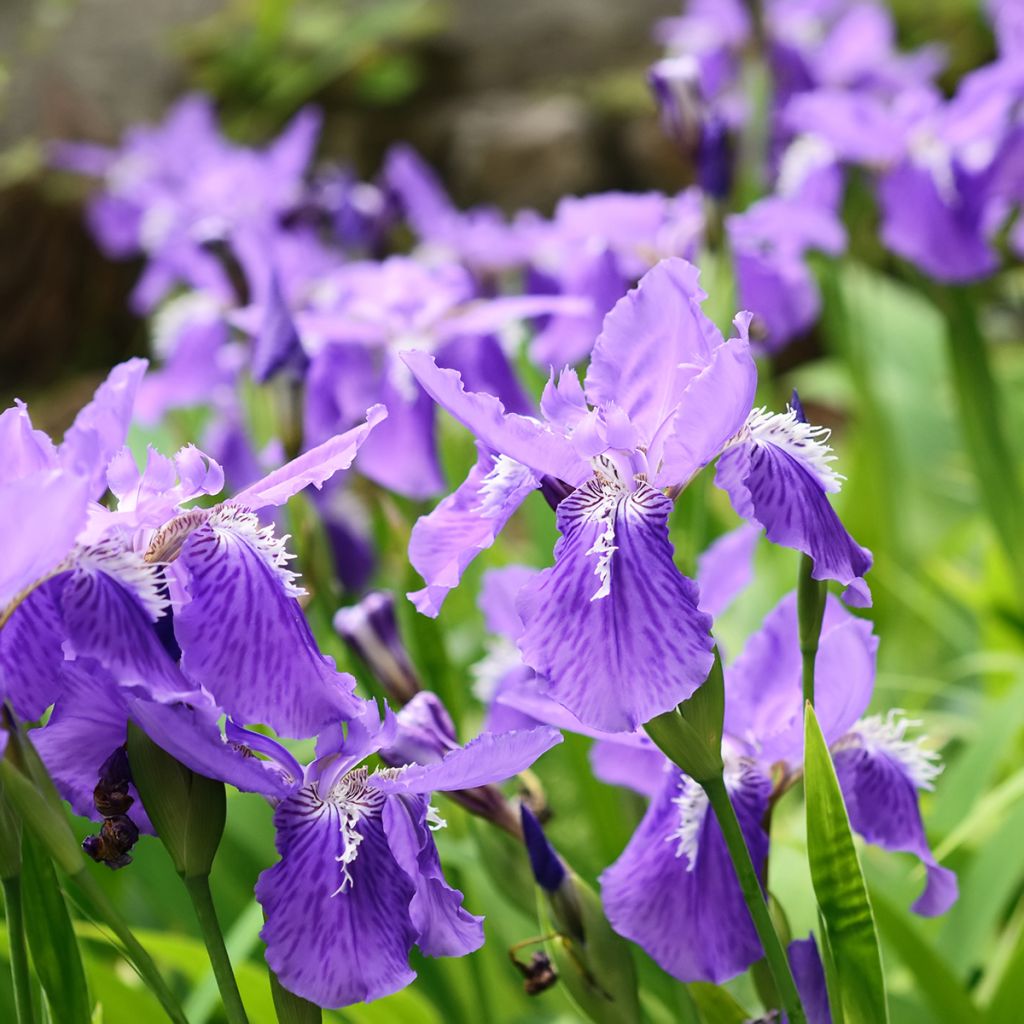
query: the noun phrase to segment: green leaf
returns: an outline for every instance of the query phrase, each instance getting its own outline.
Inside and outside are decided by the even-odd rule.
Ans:
[[[812,708],[807,704],[805,723],[805,779],[808,855],[813,886],[835,964],[838,992],[830,992],[830,1001],[839,1001],[846,1024],[880,1024],[889,1020],[885,984],[874,917],[844,803],[830,754]]]
[[[697,982],[686,986],[699,1011],[701,1020],[705,1024],[743,1024],[751,1019],[751,1015],[723,988],[709,983]]]
[[[952,967],[926,940],[902,910],[894,907],[883,897],[875,897],[874,908],[881,930],[914,978],[916,991],[933,1007],[936,1017],[946,1024],[981,1024],[981,1015],[953,971]]]
[[[23,834],[22,893],[26,934],[36,974],[41,984],[54,1021],[70,1024],[90,1024],[92,1008],[78,944],[70,915],[51,860],[38,840],[27,829]]]

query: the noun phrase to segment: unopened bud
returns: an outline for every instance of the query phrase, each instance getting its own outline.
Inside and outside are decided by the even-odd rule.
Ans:
[[[339,609],[334,618],[334,628],[355,653],[362,659],[389,696],[397,703],[406,704],[421,690],[422,686],[399,635],[393,595],[387,592],[372,592],[356,605]]]
[[[98,835],[90,835],[82,842],[82,848],[91,859],[114,870],[127,866],[133,860],[129,853],[139,838],[139,829],[132,820],[125,815],[120,815],[105,818]]]

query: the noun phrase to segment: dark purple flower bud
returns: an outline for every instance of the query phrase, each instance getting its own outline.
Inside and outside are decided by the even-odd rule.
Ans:
[[[94,790],[93,799],[97,812],[106,819],[124,815],[135,801],[129,791],[132,777],[125,747],[119,745],[100,767],[99,780]]]
[[[557,509],[558,505],[576,489],[557,477],[546,475],[541,478],[540,492],[553,510]]]
[[[537,819],[525,804],[521,804],[520,811],[524,839],[534,876],[538,884],[548,892],[553,893],[559,890],[566,876],[566,871],[561,859],[547,839],[542,827]]]
[[[335,615],[334,626],[337,632],[364,662],[392,699],[400,704],[408,704],[423,688],[399,635],[393,595],[387,592],[373,592],[356,605],[340,609]],[[454,732],[449,719],[448,724],[453,737]],[[439,711],[447,716],[442,706]]]
[[[727,125],[723,118],[709,111],[704,121],[697,152],[697,167],[698,183],[703,191],[713,198],[723,200],[729,195],[732,185],[732,142]]]
[[[699,68],[693,56],[684,55],[660,60],[651,66],[648,72],[648,81],[657,103],[664,131],[688,157],[695,155],[700,143],[705,112],[705,104],[700,87]]]

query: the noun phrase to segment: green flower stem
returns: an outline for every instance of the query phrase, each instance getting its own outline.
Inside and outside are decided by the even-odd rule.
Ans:
[[[1013,450],[1008,442],[1001,413],[999,394],[971,291],[963,288],[947,288],[936,296],[946,316],[948,349],[966,449],[973,466],[981,498],[1006,556],[1019,599],[1024,600],[1024,532],[1020,527],[1020,513],[1024,500]]]
[[[34,1018],[32,1003],[32,985],[25,939],[23,911],[19,876],[5,877],[2,881],[5,903],[5,909],[9,938],[10,958],[17,1024],[33,1024]]]
[[[222,999],[226,1016],[229,1024],[249,1024],[238,988],[215,909],[207,874],[182,878],[192,901]]]
[[[720,827],[748,909],[759,937],[784,1011],[790,1024],[806,1024],[807,1020],[786,954],[775,928],[736,814],[726,788],[723,775],[701,782]]]
[[[814,707],[815,685],[815,665],[826,601],[826,583],[812,578],[813,560],[805,554],[801,556],[798,584],[798,609],[799,639],[802,663],[802,689],[804,702]]]
[[[72,880],[86,896],[103,923],[109,926],[123,946],[129,959],[174,1024],[189,1024],[177,999],[171,991],[148,954],[132,933],[127,923],[84,864],[81,869],[71,876]]]

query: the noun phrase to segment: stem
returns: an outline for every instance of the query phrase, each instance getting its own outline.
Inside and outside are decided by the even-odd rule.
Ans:
[[[174,1024],[189,1024],[178,1001],[165,982],[149,955],[134,936],[127,923],[85,866],[72,876],[73,880],[89,899],[105,924],[111,928],[124,947],[126,954]]]
[[[801,556],[798,584],[798,610],[799,638],[802,663],[802,689],[804,702],[814,707],[815,685],[815,665],[824,613],[826,596],[826,583],[812,578],[813,560],[805,554]]]
[[[962,288],[950,288],[941,297],[947,323],[947,339],[954,386],[957,394],[964,440],[977,480],[981,497],[1007,558],[1019,599],[1024,600],[1024,533],[1020,531],[1019,513],[1024,502],[1012,448],[1007,440],[1000,410],[999,393],[970,292]]]
[[[9,937],[10,959],[17,1024],[33,1024],[32,987],[25,938],[22,900],[19,875],[2,879],[6,917]]]
[[[801,1003],[786,954],[775,928],[737,817],[726,788],[723,776],[719,776],[701,783],[720,827],[748,909],[762,945],[767,963],[770,970],[789,1024],[807,1024],[807,1018]]]
[[[182,878],[193,904],[221,996],[229,1024],[249,1024],[218,921],[207,874]]]

